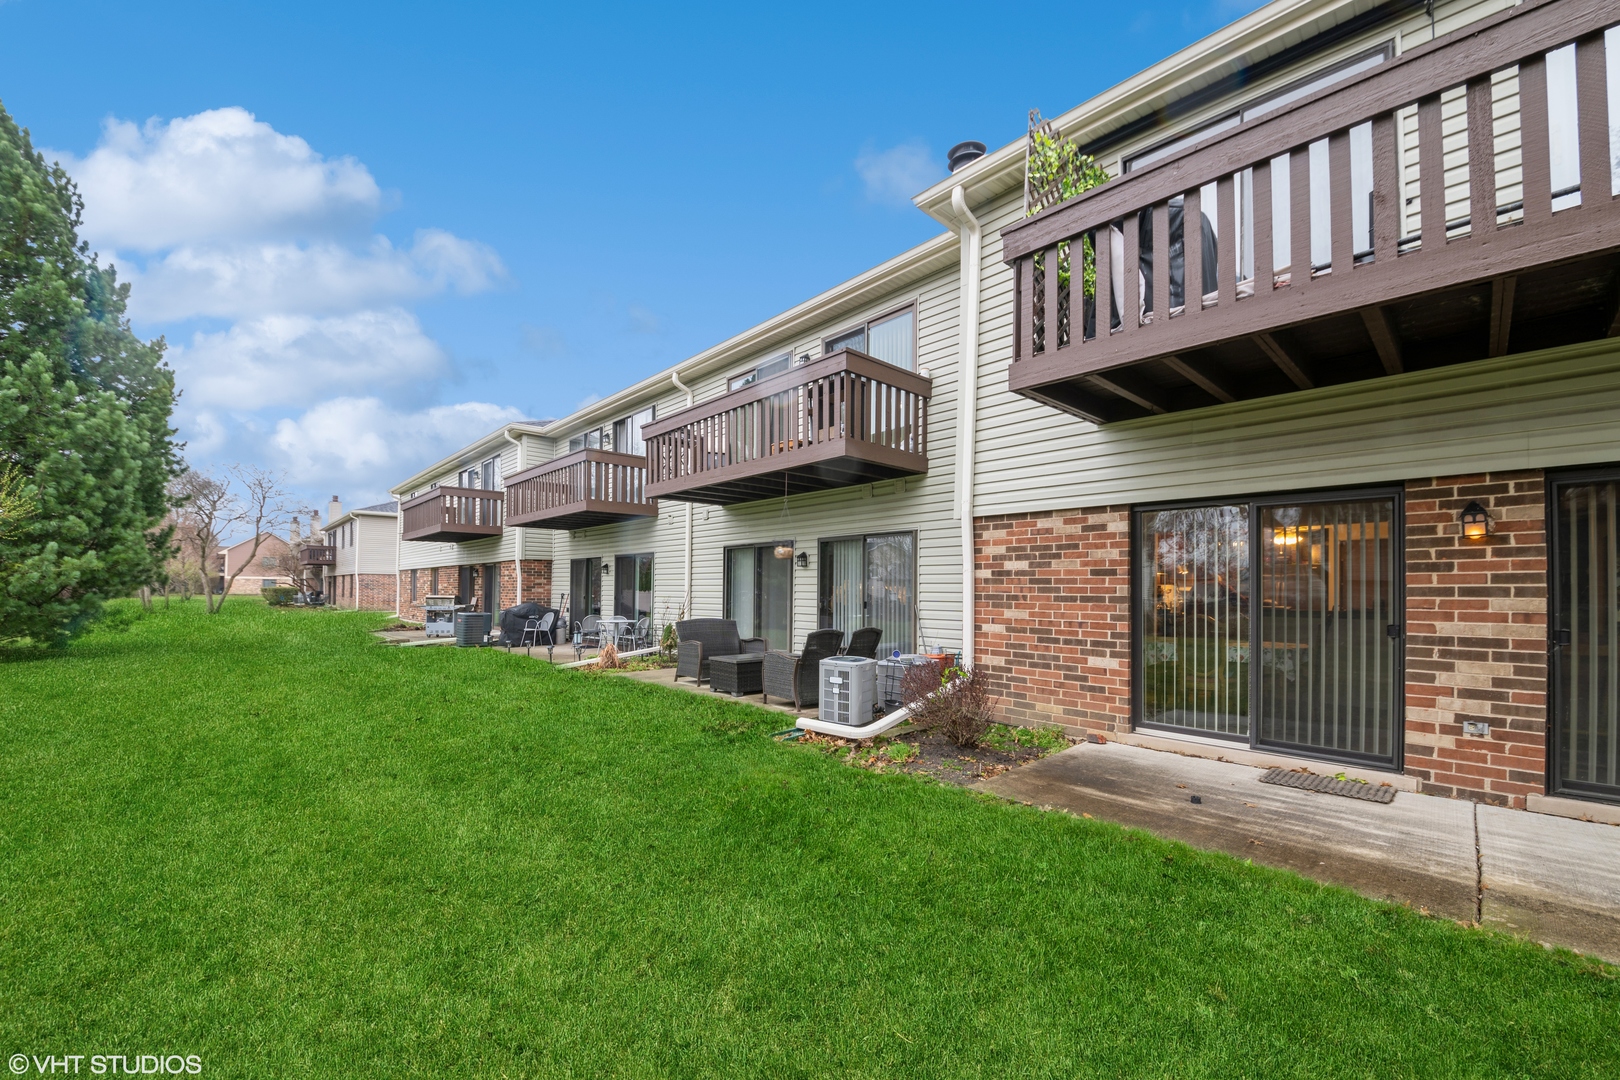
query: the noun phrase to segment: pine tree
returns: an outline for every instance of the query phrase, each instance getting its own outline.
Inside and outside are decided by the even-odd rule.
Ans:
[[[170,423],[175,397],[173,374],[163,362],[164,341],[139,341],[124,315],[130,290],[77,239],[83,202],[67,173],[34,150],[29,136],[0,105],[0,466],[21,475],[20,493],[30,509],[0,535],[0,638],[60,643],[96,616],[104,599],[128,594],[156,580],[169,547],[167,531],[157,529],[167,509],[166,484],[180,466]]]

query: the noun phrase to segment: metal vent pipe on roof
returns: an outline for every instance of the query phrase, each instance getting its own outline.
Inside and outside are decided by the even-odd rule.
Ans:
[[[948,167],[950,172],[954,173],[960,168],[981,157],[986,153],[986,144],[978,141],[969,140],[958,143],[948,151]]]

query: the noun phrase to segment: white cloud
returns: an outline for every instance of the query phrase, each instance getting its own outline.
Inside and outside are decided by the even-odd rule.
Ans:
[[[279,420],[269,442],[280,466],[303,487],[360,490],[366,497],[378,496],[422,467],[483,436],[503,424],[524,419],[519,410],[490,403],[466,402],[412,411],[396,410],[375,397],[343,397],[321,403],[298,417]]]
[[[306,406],[332,394],[369,394],[443,378],[450,368],[442,349],[423,332],[415,316],[399,308],[370,310],[323,318],[295,315],[274,315],[235,324],[225,331],[196,334],[188,345],[171,347],[168,355],[189,408],[253,411],[280,406]]]
[[[868,147],[857,156],[854,165],[863,182],[867,196],[874,201],[908,203],[913,196],[939,179],[943,168],[925,144],[919,140],[913,140],[883,151]]]
[[[389,200],[364,164],[349,156],[328,157],[239,108],[221,108],[173,120],[106,121],[97,147],[83,158],[57,154],[87,200],[82,234],[132,285],[130,312],[143,330],[199,319],[226,320],[226,327],[195,332],[168,352],[183,395],[175,416],[191,462],[205,466],[248,460],[285,472],[294,487],[305,493],[339,491],[374,502],[405,476],[521,414],[511,407],[478,401],[434,406],[456,371],[446,351],[426,333],[408,306],[431,295],[477,293],[500,285],[508,272],[493,248],[437,228],[420,229],[405,246],[374,232]]]
[[[127,251],[152,251],[188,244],[319,235],[365,226],[383,209],[383,193],[365,166],[350,156],[327,160],[301,138],[280,133],[244,109],[231,106],[169,121],[154,119],[139,127],[130,121],[106,120],[99,145],[83,160],[56,154],[78,183],[85,199],[84,236],[94,244]]]
[[[487,290],[506,275],[504,265],[491,248],[438,230],[423,230],[408,251],[395,248],[385,237],[375,236],[366,250],[357,252],[337,243],[310,244],[270,243],[221,247],[183,246],[148,261],[144,268],[126,266],[125,276],[132,282],[131,307],[134,317],[158,322],[177,321],[196,317],[249,318],[279,312],[322,314],[423,298],[449,289],[464,294]]]

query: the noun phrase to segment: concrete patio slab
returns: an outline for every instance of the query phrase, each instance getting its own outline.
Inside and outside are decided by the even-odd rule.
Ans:
[[[1408,903],[1451,918],[1472,920],[1476,915],[1477,877],[1471,804],[1404,793],[1386,805],[1260,784],[1260,768],[1164,753],[1110,742],[1080,745],[982,784],[985,789],[1023,802],[1083,813],[1344,886],[1375,898]]]
[[[1261,768],[1111,743],[1081,745],[979,784],[982,789],[1029,804],[1089,815],[1347,887],[1373,898],[1404,903],[1436,915],[1483,923],[1550,945],[1564,946],[1620,963],[1620,828],[1402,791],[1387,805],[1261,784]]]
[[[1565,945],[1581,951],[1620,961],[1620,827],[1480,805],[1478,813],[1483,923],[1545,943]]]
[[[791,718],[806,717],[814,718],[818,713],[814,707],[800,713],[796,712],[791,705],[778,699],[765,703],[759,693],[737,697],[726,694],[716,694],[706,683],[701,686],[688,677],[676,682],[674,667],[648,670],[615,672],[619,676],[647,683],[754,705],[784,714]]]

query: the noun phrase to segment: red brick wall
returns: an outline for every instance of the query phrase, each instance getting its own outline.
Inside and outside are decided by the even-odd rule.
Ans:
[[[551,560],[529,559],[522,561],[522,598],[518,599],[515,561],[500,563],[500,606],[504,608],[513,606],[519,602],[533,602],[548,606],[551,602]]]
[[[1130,648],[1129,509],[1121,506],[1086,510],[975,519],[976,599],[975,646],[977,667],[989,677],[1004,721],[1027,725],[1043,722],[1106,731],[1128,728],[1130,721]]]
[[[415,602],[411,598],[411,570],[401,571],[398,576],[399,610],[403,619],[418,622],[425,620],[422,605],[428,595],[435,594],[432,582],[433,568],[420,568],[415,571],[417,585]],[[523,559],[523,600],[546,604],[551,602],[551,560]],[[498,570],[498,587],[497,610],[513,606],[518,602],[515,560],[496,563]],[[460,565],[438,566],[439,581],[438,592],[453,595],[459,587]],[[475,595],[481,599],[484,585],[480,580],[475,586]],[[391,594],[387,606],[392,609],[394,602]],[[483,564],[477,564],[481,574]]]
[[[1405,771],[1418,777],[1423,791],[1523,807],[1526,794],[1545,792],[1547,563],[1543,474],[1537,471],[1409,481],[1406,486],[1406,572],[1407,598]],[[1463,539],[1458,516],[1469,501],[1478,501],[1492,515],[1493,533],[1481,542]],[[1464,720],[1488,722],[1489,736],[1464,736]]]
[[[1537,471],[1409,481],[1406,486],[1406,663],[1404,767],[1426,792],[1523,807],[1526,794],[1545,792],[1547,561],[1543,475]],[[977,656],[998,697],[1003,720],[1021,724],[1044,722],[1104,731],[1130,728],[1129,508],[1106,508],[976,519]],[[1485,541],[1464,541],[1458,516],[1468,501],[1479,501],[1493,518],[1493,532]],[[1463,721],[1482,721],[1491,725],[1486,736],[1463,735]]]
[[[363,610],[392,611],[395,607],[395,595],[396,582],[394,576],[389,574],[360,574],[358,578],[357,607]]]

